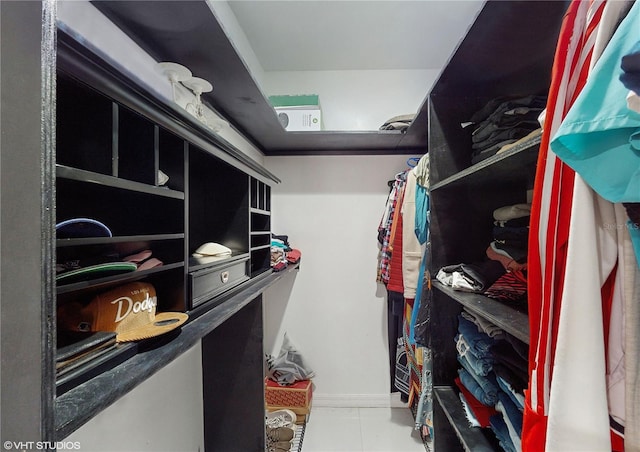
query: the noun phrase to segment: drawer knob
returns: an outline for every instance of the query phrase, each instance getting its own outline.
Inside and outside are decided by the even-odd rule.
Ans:
[[[229,277],[229,272],[227,271],[223,271],[220,276],[222,283],[226,283],[228,281]]]

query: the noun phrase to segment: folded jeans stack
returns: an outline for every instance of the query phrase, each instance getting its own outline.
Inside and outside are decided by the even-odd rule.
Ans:
[[[482,320],[470,313],[464,311],[458,318],[458,333],[455,339],[460,366],[456,383],[460,391],[460,398],[472,426],[491,428],[503,450],[515,452],[521,450],[521,441],[524,400],[523,390],[526,386],[527,360],[528,348],[526,344],[487,321]],[[486,331],[492,332],[492,336],[487,335]]]

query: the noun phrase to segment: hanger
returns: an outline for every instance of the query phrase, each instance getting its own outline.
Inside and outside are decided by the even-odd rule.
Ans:
[[[408,159],[406,163],[410,168],[414,168],[419,162],[420,161],[420,157],[412,157]]]

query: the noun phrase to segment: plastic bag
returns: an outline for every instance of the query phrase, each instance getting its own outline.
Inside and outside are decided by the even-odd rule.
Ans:
[[[275,357],[271,355],[267,355],[267,374],[269,378],[284,386],[293,384],[297,381],[306,380],[313,377],[314,373],[305,363],[301,354],[285,334],[282,346],[279,355]]]

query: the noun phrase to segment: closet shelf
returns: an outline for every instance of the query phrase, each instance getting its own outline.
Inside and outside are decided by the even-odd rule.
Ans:
[[[92,1],[93,5],[135,41],[141,48],[158,61],[176,61],[190,68],[198,68],[199,77],[215,81],[215,90],[202,96],[203,101],[225,116],[231,124],[261,148],[265,155],[347,155],[422,154],[427,146],[427,114],[426,101],[420,107],[416,117],[406,133],[398,131],[340,131],[288,132],[281,125],[273,108],[247,69],[242,58],[205,1],[191,1],[187,9],[179,2],[156,1],[152,3],[146,2],[116,2],[100,0]],[[216,52],[201,52],[203,42],[213,42],[216,46]],[[170,28],[162,29],[157,26],[158,21],[172,24]]]
[[[143,351],[112,370],[101,374],[55,399],[55,441],[61,441],[80,426],[173,360],[254,300],[268,288],[298,266],[293,266],[278,273],[271,273],[252,284],[234,293],[229,299],[187,323],[175,334],[169,333],[154,340],[140,343],[139,350]]]
[[[56,245],[58,248],[67,247],[71,247],[89,245],[104,245],[128,242],[143,242],[160,241],[185,239],[185,233],[176,233],[174,234],[163,234],[143,235],[125,236],[105,237],[83,238],[61,239],[56,239]]]
[[[183,267],[183,261],[177,263],[167,264],[147,270],[124,273],[116,275],[69,284],[56,286],[58,295],[72,292],[88,288],[97,288],[113,284],[139,280],[153,274],[167,271]]]
[[[465,450],[469,452],[492,452],[495,450],[484,435],[481,429],[477,427],[471,427],[467,418],[460,400],[453,388],[449,387],[434,387],[435,398],[442,408],[444,412]]]
[[[494,155],[430,186],[431,191],[439,189],[458,187],[465,185],[496,185],[505,186],[511,183],[516,183],[522,180],[532,179],[534,177],[535,169],[541,137],[539,136],[520,144],[502,153]]]
[[[529,344],[529,324],[528,315],[515,309],[514,307],[480,294],[457,291],[437,281],[433,281],[433,287],[449,296],[465,307],[470,311],[485,318],[522,341]]]
[[[184,200],[184,193],[167,188],[160,187],[124,179],[112,176],[56,164],[56,176],[59,178],[72,180],[128,190],[143,193],[170,198]]]
[[[250,208],[250,212],[264,215],[268,216],[272,215],[270,211],[256,208]]]
[[[272,246],[269,244],[260,246],[252,247],[251,250],[252,251],[263,249],[269,248]]]

